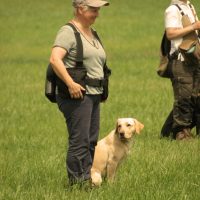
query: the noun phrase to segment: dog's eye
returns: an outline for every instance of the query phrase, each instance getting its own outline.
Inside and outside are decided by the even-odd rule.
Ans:
[[[118,128],[121,128],[121,125],[118,125]]]
[[[127,127],[130,127],[131,125],[132,124],[127,124]]]

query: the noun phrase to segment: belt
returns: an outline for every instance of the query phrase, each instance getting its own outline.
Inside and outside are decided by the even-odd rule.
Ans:
[[[85,84],[89,86],[98,87],[103,87],[105,83],[105,79],[94,79],[87,77],[85,79]]]

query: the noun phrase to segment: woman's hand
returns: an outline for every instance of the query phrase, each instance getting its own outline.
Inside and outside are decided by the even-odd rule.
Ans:
[[[85,91],[85,89],[79,84],[73,81],[73,83],[72,81],[69,85],[68,83],[68,88],[71,98],[77,99],[81,98],[81,99],[83,98],[83,94]]]
[[[194,30],[200,30],[200,21],[198,21],[194,23],[193,26]]]

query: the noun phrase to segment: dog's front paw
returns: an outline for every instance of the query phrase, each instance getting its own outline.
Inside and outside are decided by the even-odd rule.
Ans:
[[[96,172],[93,172],[91,176],[92,182],[92,187],[96,187],[100,186],[102,182],[102,178],[100,173]]]

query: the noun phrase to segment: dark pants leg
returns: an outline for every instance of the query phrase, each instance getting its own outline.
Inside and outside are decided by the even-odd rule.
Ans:
[[[97,104],[98,105],[93,106],[93,109],[91,115],[91,120],[90,133],[89,137],[90,141],[89,140],[90,144],[90,154],[92,161],[93,162],[95,150],[95,145],[96,147],[99,133],[100,115],[100,111],[99,100]]]
[[[188,128],[192,129],[196,125],[196,135],[200,134],[200,63],[198,66],[196,63],[192,66],[188,66],[183,63],[179,61],[173,61],[172,68],[174,78],[172,79],[172,83],[174,91],[174,97],[175,99],[174,104],[174,108],[169,114],[161,130],[161,137],[169,137],[173,130],[173,138],[176,139],[176,133],[184,128]]]
[[[57,96],[57,101],[59,108],[64,115],[67,125],[69,136],[69,141],[67,157],[67,170],[70,183],[80,182],[86,180],[90,179],[90,171],[92,164],[95,146],[97,142],[99,131],[100,99],[100,95],[85,95],[84,100],[70,100],[72,99],[65,100]]]
[[[161,138],[165,137],[169,137],[172,136],[172,139],[175,139],[175,136],[170,134],[172,134],[173,117],[173,109],[169,114],[162,127],[161,132]],[[199,118],[199,123],[198,124],[196,119],[196,114],[194,114],[193,117],[192,123],[190,127],[190,129],[194,128],[196,125],[196,132],[197,136],[199,134],[199,130],[198,125],[199,124],[200,126],[200,115]]]
[[[194,75],[195,67],[193,66],[189,66],[182,62],[177,60],[175,60],[172,66],[173,76],[172,80],[171,78],[174,93],[174,97],[173,116],[173,126],[172,124],[173,132],[174,136],[179,132],[186,128],[186,129],[190,127],[191,127],[194,111],[194,107],[192,101],[192,95],[194,79]]]
[[[195,107],[195,114],[196,128],[196,133],[199,137],[200,135],[200,96],[198,96],[197,98],[196,96]]]
[[[194,86],[193,95],[195,108],[195,112],[196,128],[196,133],[199,137],[200,133],[200,61],[198,65],[198,66],[195,72],[195,77]]]
[[[169,114],[167,118],[162,127],[161,132],[161,138],[164,137],[170,137],[170,136],[172,132],[173,118],[173,109]]]

